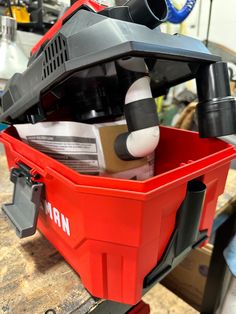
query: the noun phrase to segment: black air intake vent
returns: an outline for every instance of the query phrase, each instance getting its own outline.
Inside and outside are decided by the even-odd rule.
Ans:
[[[45,53],[45,57],[43,63],[43,68],[42,79],[44,79],[47,77],[68,60],[68,56],[66,47],[66,43],[64,39],[59,35],[46,47],[44,53]]]

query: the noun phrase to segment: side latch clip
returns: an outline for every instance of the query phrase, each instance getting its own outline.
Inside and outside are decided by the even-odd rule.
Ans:
[[[11,171],[11,180],[14,184],[14,188],[13,199],[12,203],[4,204],[2,208],[5,213],[10,220],[13,225],[16,229],[16,233],[20,238],[24,238],[35,234],[36,230],[37,222],[41,200],[42,193],[43,189],[43,184],[39,182],[34,181],[34,179],[39,179],[39,175],[32,175],[31,172],[32,169],[22,163],[18,163],[18,168],[13,168]]]

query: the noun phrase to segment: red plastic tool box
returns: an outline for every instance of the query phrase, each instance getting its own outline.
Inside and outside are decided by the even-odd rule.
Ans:
[[[0,140],[4,142],[9,168],[17,168],[20,163],[28,166],[35,180],[43,183],[45,190],[45,200],[42,200],[37,226],[46,238],[53,244],[80,276],[84,285],[94,296],[131,304],[135,304],[140,300],[144,283],[144,278],[162,261],[174,232],[179,209],[186,196],[188,182],[195,180],[200,181],[206,185],[206,192],[197,231],[204,231],[210,234],[218,196],[223,193],[230,162],[236,155],[235,149],[230,145],[220,140],[214,139],[200,139],[197,133],[165,127],[161,127],[161,139],[156,154],[156,175],[152,178],[143,182],[91,176],[79,174],[22,142],[18,137],[14,127],[10,127],[1,133]],[[187,209],[191,214],[191,206]]]

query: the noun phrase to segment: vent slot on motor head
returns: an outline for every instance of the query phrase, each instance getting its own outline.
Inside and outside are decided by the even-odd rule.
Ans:
[[[45,57],[43,63],[42,79],[44,80],[46,78],[62,65],[64,62],[68,61],[68,55],[66,47],[66,43],[64,39],[59,35],[49,43],[46,47],[44,51]]]

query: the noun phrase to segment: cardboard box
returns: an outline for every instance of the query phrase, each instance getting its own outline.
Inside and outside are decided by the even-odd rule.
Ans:
[[[104,173],[101,173],[101,175],[106,176],[120,178],[126,178],[136,180],[144,180],[149,178],[154,175],[154,153],[147,157],[140,159],[132,161],[125,161],[120,159],[117,155],[114,148],[114,144],[116,139],[119,134],[128,132],[127,125],[117,125],[103,126],[99,125],[98,128],[99,132],[99,136],[101,143],[104,160]]]
[[[200,311],[201,306],[205,287],[210,261],[212,253],[212,244],[207,244],[204,248],[200,249],[195,249],[185,258],[183,262],[178,265],[162,282],[163,285],[173,292],[192,306],[197,310]]]

